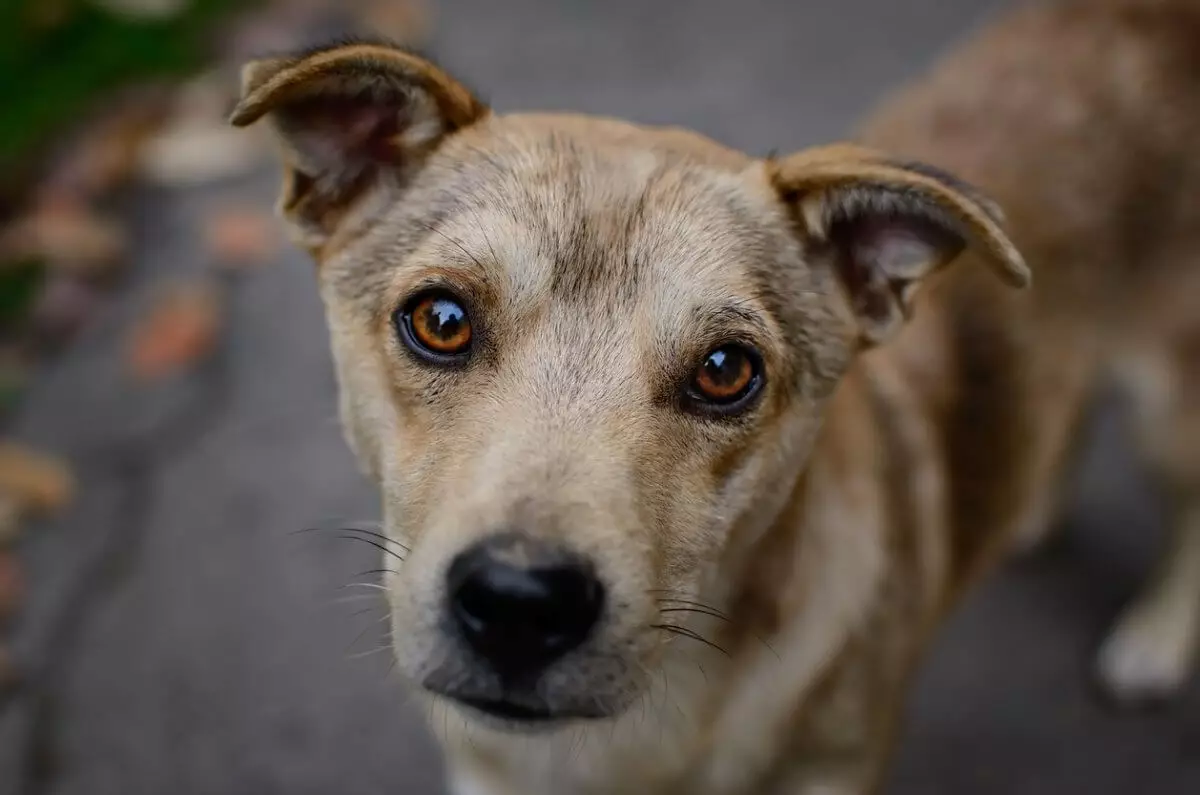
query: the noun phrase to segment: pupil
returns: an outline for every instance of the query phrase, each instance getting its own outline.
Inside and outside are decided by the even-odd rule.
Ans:
[[[710,379],[715,383],[722,385],[728,385],[737,381],[740,374],[738,363],[739,358],[736,353],[732,353],[725,350],[718,350],[709,355],[706,368]]]
[[[457,335],[464,316],[463,309],[453,302],[445,299],[438,299],[431,304],[427,316],[427,324],[432,334],[443,339],[450,339]]]

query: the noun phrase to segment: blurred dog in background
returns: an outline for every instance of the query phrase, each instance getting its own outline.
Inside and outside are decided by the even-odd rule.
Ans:
[[[403,549],[406,562],[386,575],[398,665],[436,710],[459,793],[861,793],[874,789],[888,757],[907,685],[929,639],[965,589],[1012,549],[1034,543],[1052,524],[1081,413],[1102,372],[1123,374],[1134,399],[1141,448],[1171,496],[1175,547],[1154,583],[1120,622],[1098,656],[1102,682],[1123,701],[1168,695],[1189,673],[1200,608],[1200,1],[1091,0],[1029,7],[992,26],[874,114],[856,141],[763,161],[686,132],[570,115],[498,115],[431,61],[380,43],[351,42],[248,64],[234,124],[267,121],[278,135],[286,171],[280,212],[319,264],[348,440],[382,491],[387,543]]]

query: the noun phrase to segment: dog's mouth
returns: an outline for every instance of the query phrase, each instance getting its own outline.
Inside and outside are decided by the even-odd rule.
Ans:
[[[492,699],[468,697],[459,697],[455,700],[477,711],[482,712],[491,717],[511,722],[538,723],[545,723],[563,719],[545,706],[531,706],[504,699]]]
[[[448,692],[431,691],[491,720],[507,726],[530,728],[538,728],[549,727],[566,722],[586,720],[600,720],[610,716],[597,710],[565,709],[555,709],[540,701],[507,697],[494,698]]]

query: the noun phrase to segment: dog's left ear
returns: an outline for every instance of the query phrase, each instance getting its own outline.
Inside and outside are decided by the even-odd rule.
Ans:
[[[368,190],[383,185],[402,186],[417,170],[427,155],[452,133],[484,117],[489,110],[464,86],[427,60],[388,44],[348,43],[288,56],[249,62],[242,70],[241,97],[229,120],[234,126],[247,126],[265,118],[283,148],[284,184],[279,206],[305,245],[318,249],[336,227],[347,209]]]
[[[927,277],[952,262],[968,247],[976,249],[986,264],[1008,283],[1022,288],[1030,282],[1030,274],[1019,252],[1001,228],[1002,214],[995,204],[972,187],[935,167],[895,159],[867,148],[845,144],[814,148],[768,164],[769,175],[782,200],[791,208],[811,256],[830,257],[860,326],[862,342],[872,346],[890,338],[910,315],[916,290]]]

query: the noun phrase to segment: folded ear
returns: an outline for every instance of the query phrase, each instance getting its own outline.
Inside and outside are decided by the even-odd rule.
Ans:
[[[236,126],[247,126],[266,118],[282,146],[285,175],[279,210],[296,225],[304,244],[317,248],[328,237],[347,208],[365,191],[387,178],[397,182],[407,179],[424,158],[445,136],[486,116],[487,108],[459,83],[428,61],[387,44],[350,43],[252,62],[243,66],[241,97],[229,120]]]
[[[782,199],[793,209],[802,234],[811,251],[831,257],[860,324],[863,342],[870,344],[882,343],[897,331],[911,312],[914,295],[925,278],[952,262],[968,247],[975,249],[986,264],[1008,283],[1020,287],[1028,285],[1031,276],[1019,252],[1003,231],[1001,210],[990,200],[959,179],[932,166],[893,159],[879,152],[846,143],[812,149],[768,164],[770,176]]]

